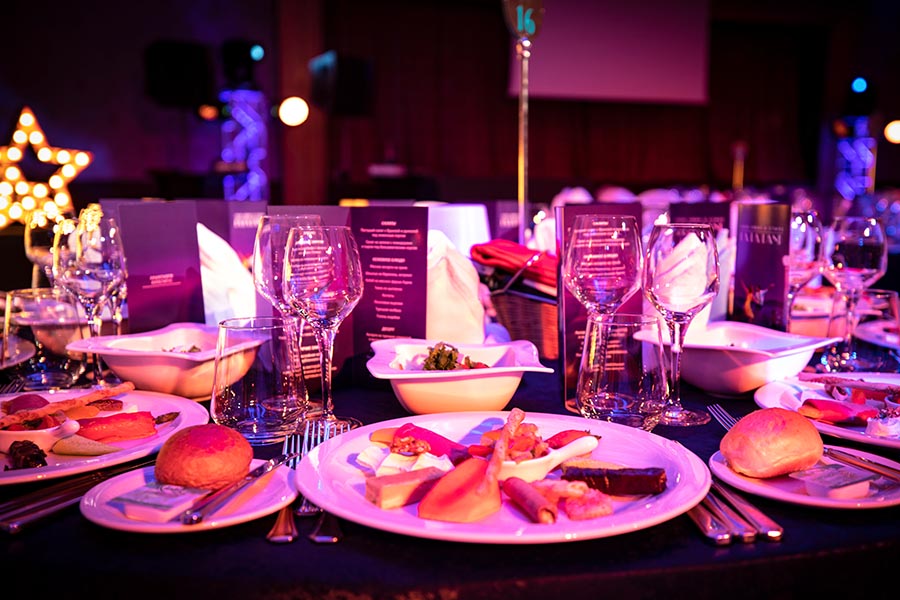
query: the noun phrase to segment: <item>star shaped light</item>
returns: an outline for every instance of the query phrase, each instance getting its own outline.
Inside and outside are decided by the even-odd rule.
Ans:
[[[87,151],[59,148],[50,146],[33,112],[26,106],[21,111],[9,145],[0,147],[0,229],[15,221],[25,223],[31,216],[55,220],[73,211],[73,206],[67,186],[79,173],[91,163],[93,155]],[[60,166],[45,182],[30,181],[19,166],[29,145],[40,162]]]

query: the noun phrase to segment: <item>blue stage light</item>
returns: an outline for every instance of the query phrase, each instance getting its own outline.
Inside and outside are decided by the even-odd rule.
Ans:
[[[865,92],[868,87],[868,84],[865,78],[861,77],[857,77],[852,81],[851,85],[851,89],[856,93],[861,93]]]
[[[264,48],[258,44],[254,44],[250,49],[250,55],[253,60],[257,62],[261,61],[265,54]]]

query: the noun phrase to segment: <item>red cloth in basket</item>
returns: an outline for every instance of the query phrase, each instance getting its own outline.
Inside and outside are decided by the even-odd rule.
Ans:
[[[476,244],[471,247],[471,258],[482,265],[494,267],[513,274],[518,272],[526,263],[536,255],[540,256],[524,270],[523,276],[538,283],[544,284],[555,288],[557,284],[558,259],[554,256],[547,253],[534,250],[510,240],[502,239],[497,239],[481,244]]]

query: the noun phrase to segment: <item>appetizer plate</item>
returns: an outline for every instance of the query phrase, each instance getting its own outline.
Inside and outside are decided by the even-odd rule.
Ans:
[[[417,414],[502,410],[511,399],[526,371],[553,373],[553,369],[545,366],[540,362],[536,346],[531,341],[523,340],[493,344],[450,344],[459,351],[460,361],[465,357],[487,364],[486,368],[446,370],[423,370],[422,365],[429,352],[438,342],[409,338],[396,338],[373,341],[371,345],[375,355],[366,364],[372,377],[389,380],[401,405],[410,412]]]
[[[737,473],[728,466],[721,452],[717,451],[711,457],[709,463],[710,469],[714,475],[734,487],[748,493],[789,503],[826,508],[855,509],[867,509],[888,507],[900,504],[900,484],[883,477],[871,482],[868,495],[862,498],[848,499],[840,499],[821,496],[809,495],[806,491],[805,483],[787,475],[766,479],[750,478]],[[865,458],[896,469],[900,469],[899,463],[863,451],[835,446],[825,446]],[[821,459],[820,464],[836,464],[826,456]]]
[[[797,411],[802,403],[801,395],[806,390],[813,390],[820,391],[824,390],[824,384],[809,382],[801,382],[795,379],[786,380],[769,383],[757,390],[754,395],[755,403],[762,408],[778,407]],[[867,434],[864,426],[844,425],[832,424],[810,419],[812,423],[820,433],[843,439],[884,447],[900,449],[900,438],[875,436]],[[863,377],[868,381],[889,383],[900,386],[900,374],[878,373],[855,373],[848,375],[848,379]],[[831,375],[840,376],[836,373]]]
[[[635,468],[662,467],[666,471],[668,488],[657,496],[613,497],[614,513],[608,516],[579,521],[570,521],[561,509],[556,524],[533,524],[505,499],[500,512],[475,523],[453,523],[421,519],[417,515],[417,503],[393,510],[382,510],[364,498],[366,473],[354,461],[359,452],[370,446],[369,435],[375,430],[411,422],[463,443],[478,443],[482,432],[502,426],[506,421],[508,412],[471,412],[416,416],[379,423],[350,431],[320,445],[303,458],[296,472],[299,491],[320,507],[343,518],[378,529],[416,537],[471,543],[530,544],[565,542],[613,536],[650,527],[681,515],[700,502],[710,487],[711,477],[708,469],[701,459],[678,443],[641,430],[603,421],[592,421],[577,417],[527,412],[525,422],[535,423],[545,439],[562,430],[571,429],[589,430],[602,438],[591,457],[613,464]]]
[[[181,413],[174,421],[156,426],[158,433],[152,437],[111,443],[122,448],[120,451],[98,456],[72,456],[47,453],[47,466],[42,467],[10,470],[0,470],[0,485],[28,482],[62,477],[94,470],[123,463],[149,455],[159,450],[163,442],[175,432],[191,425],[206,424],[209,420],[209,413],[203,406],[185,398],[152,392],[132,391],[118,396],[125,404],[124,411],[149,411],[155,416],[171,412]],[[70,390],[57,392],[38,392],[49,400],[55,402],[85,393],[85,390]],[[4,466],[8,464],[6,455],[0,455],[0,459]],[[0,401],[17,396],[16,394],[0,396]],[[111,413],[101,413],[100,416]]]
[[[900,349],[900,334],[898,334],[897,323],[889,320],[877,320],[858,324],[854,332],[855,336],[864,341],[878,346],[895,349]]]
[[[0,356],[0,369],[5,369],[17,365],[26,361],[33,357],[36,352],[36,347],[32,342],[13,335],[8,336],[8,347],[6,348],[7,356]]]
[[[101,526],[124,531],[147,533],[186,533],[221,528],[250,521],[273,513],[290,503],[296,498],[297,492],[292,470],[283,465],[252,484],[210,517],[194,525],[185,525],[176,518],[164,523],[142,521],[126,517],[120,503],[111,501],[122,494],[154,480],[154,468],[150,466],[122,474],[99,484],[87,492],[80,501],[80,510],[87,519]],[[257,467],[266,461],[254,459],[251,464],[251,468]]]

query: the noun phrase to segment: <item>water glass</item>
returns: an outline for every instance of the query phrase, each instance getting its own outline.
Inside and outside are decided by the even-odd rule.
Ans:
[[[589,318],[577,384],[576,403],[580,413],[588,418],[610,421],[650,431],[657,425],[667,402],[668,385],[664,363],[660,320],[656,316],[620,313],[594,316]]]
[[[824,369],[830,371],[849,371],[896,372],[900,371],[900,335],[897,330],[900,325],[900,295],[897,291],[871,288],[862,292],[850,320],[853,333],[848,343],[846,336],[842,342],[826,348],[821,363]],[[831,324],[829,335],[843,336],[846,319],[847,304],[846,298],[837,293],[831,316]]]
[[[7,292],[4,323],[9,335],[34,344],[35,352],[31,358],[17,365],[15,373],[17,377],[25,381],[25,390],[31,391],[55,389],[65,389],[73,385],[85,371],[85,356],[69,353],[66,348],[68,344],[87,336],[88,325],[76,299],[65,291],[57,288],[26,288]]]
[[[307,409],[307,400],[292,347],[292,332],[297,326],[296,317],[250,317],[225,319],[219,324],[210,412],[214,422],[237,430],[253,445],[281,443],[287,435],[295,432]]]

